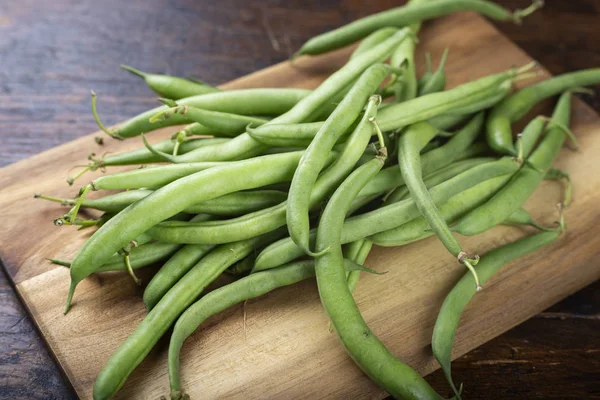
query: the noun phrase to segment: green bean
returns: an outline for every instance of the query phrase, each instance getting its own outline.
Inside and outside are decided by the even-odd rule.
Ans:
[[[535,190],[544,177],[560,150],[565,140],[564,130],[560,127],[568,125],[570,118],[570,108],[571,102],[570,93],[566,92],[561,96],[555,109],[547,131],[541,142],[528,159],[528,165],[523,166],[508,184],[504,187],[487,202],[465,216],[451,229],[463,235],[474,235],[485,231],[507,219],[513,212],[520,208]]]
[[[73,177],[69,177],[67,181],[70,185],[88,171],[102,170],[109,166],[120,166],[141,164],[156,163],[164,161],[163,158],[154,154],[144,146],[134,150],[96,158],[96,154],[92,153],[88,158],[89,162],[84,168]],[[201,138],[186,140],[179,144],[178,153],[185,153],[201,147],[225,143],[230,139],[223,138]],[[154,149],[172,154],[176,145],[174,140],[169,139],[153,144]]]
[[[600,83],[600,68],[595,69],[591,69],[560,75],[527,87],[506,98],[500,103],[494,107],[488,119],[486,129],[488,145],[498,153],[517,156],[512,139],[512,132],[510,124],[519,120],[536,104],[545,99],[558,94],[567,90],[582,86],[591,85]]]
[[[179,249],[180,245],[160,242],[153,242],[140,245],[131,249],[130,260],[132,268],[136,269],[145,267],[151,265],[168,257]],[[96,270],[96,272],[119,271],[126,271],[127,268],[122,255],[114,254],[107,263],[104,264]],[[54,259],[48,259],[52,262],[59,265],[70,267],[71,263],[72,262]]]
[[[444,114],[432,118],[428,120],[431,124],[440,130],[444,131],[454,127],[460,124],[469,119],[472,116],[469,114]]]
[[[181,115],[195,122],[207,127],[220,136],[234,137],[246,131],[247,125],[259,126],[267,122],[267,119],[249,116],[206,110],[192,106],[182,105],[178,105],[175,101],[175,105],[154,115],[149,121],[153,123],[160,121],[166,120],[176,115]]]
[[[215,244],[222,243],[228,239],[233,240],[240,240],[273,230],[286,224],[287,201],[278,205],[237,218],[224,221],[201,223],[188,223],[184,224],[162,223],[153,227],[150,231],[154,238],[160,238],[164,241],[182,243]],[[377,105],[379,100],[378,96],[372,96],[369,100],[366,110],[354,131],[347,140],[337,160],[323,172],[317,181],[311,195],[309,209],[315,209],[353,169],[368,143],[371,135],[372,124],[369,120],[376,115]]]
[[[353,52],[350,57],[350,61],[351,60],[368,51],[373,47],[379,44],[387,39],[397,32],[398,29],[393,27],[385,27],[377,30],[370,34],[369,36],[365,37]]]
[[[419,210],[411,198],[399,202],[384,206],[372,211],[351,217],[346,220],[342,234],[342,243],[349,243],[399,226],[420,216]],[[441,204],[453,196],[480,183],[499,176],[513,174],[518,168],[518,164],[512,160],[507,158],[502,159],[473,168],[431,189],[430,194],[435,204]],[[288,237],[270,245],[258,255],[253,270],[258,271],[272,268],[284,264],[301,256],[305,253]],[[311,230],[311,244],[314,243],[315,231]]]
[[[520,147],[517,155],[519,159],[523,160],[528,158],[538,141],[544,130],[546,124],[547,118],[539,116],[530,121],[524,129],[522,133],[517,136],[519,137],[518,142]]]
[[[210,110],[243,115],[278,115],[288,111],[303,98],[310,94],[310,90],[285,88],[281,89],[245,89],[224,91],[189,97],[179,100],[178,104]],[[153,124],[148,120],[153,116],[169,107],[162,106],[147,111],[136,116],[115,128],[108,129],[99,123],[100,127],[107,133],[116,138],[129,138],[164,127],[192,122],[184,116],[177,115],[167,120],[158,122]]]
[[[315,269],[321,302],[347,352],[359,367],[377,384],[396,398],[440,398],[418,373],[395,358],[371,331],[362,317],[348,287],[341,246],[342,226],[350,204],[362,188],[377,172],[383,165],[382,158],[377,158],[356,169],[338,188],[328,203],[322,215],[317,233],[316,250],[323,254],[316,259]]]
[[[425,74],[425,75],[419,82],[418,86],[419,96],[423,96],[429,94],[444,91],[446,84],[446,75],[444,71],[447,60],[449,50],[450,49],[446,48],[443,54],[438,68],[435,72],[431,72],[431,62],[428,56],[428,70],[429,74]]]
[[[226,244],[219,246],[205,256],[170,289],[152,309],[136,329],[115,352],[100,372],[96,379],[93,390],[93,397],[97,400],[110,399],[123,385],[130,374],[143,360],[160,338],[176,320],[183,311],[202,293],[204,289],[226,270],[231,265],[245,257],[257,247],[263,245],[277,237],[281,233],[273,233],[265,236],[244,241]]]
[[[452,289],[446,297],[439,312],[434,328],[432,338],[432,347],[435,358],[441,366],[448,381],[455,393],[459,396],[451,375],[451,355],[456,331],[463,310],[476,292],[474,285],[473,277],[469,274],[465,274]],[[535,251],[555,241],[560,236],[560,231],[538,233],[495,249],[487,253],[477,267],[478,272],[481,282],[485,283],[504,265],[518,258]]]
[[[462,11],[474,11],[489,18],[501,21],[512,21],[519,24],[521,19],[542,6],[543,2],[535,1],[533,5],[524,10],[519,10],[511,12],[491,2],[478,0],[438,0],[433,2],[424,2],[416,4],[410,4],[385,11],[360,19],[342,27],[315,37],[306,42],[294,56],[305,55],[317,55],[343,47],[364,38],[373,32],[383,27],[403,27],[429,19],[435,18],[455,12]]]
[[[261,129],[254,129],[249,127],[245,130],[251,137],[268,146],[279,147],[295,146],[308,147],[322,126],[324,122],[311,122],[313,123],[291,124],[273,124],[261,127]],[[349,133],[353,130],[352,126],[344,133]],[[340,138],[341,142],[345,135]]]
[[[472,266],[478,261],[478,257],[470,258],[452,233],[430,195],[428,190],[422,179],[422,172],[420,150],[438,133],[437,129],[427,122],[423,122],[412,125],[405,130],[398,143],[398,164],[406,185],[421,214],[427,221],[429,225],[446,249],[472,272],[479,289],[478,277]]]
[[[232,193],[214,199],[205,201],[185,209],[184,212],[190,214],[208,214],[218,216],[234,216],[256,211],[278,204],[287,199],[287,193],[273,190],[258,190]],[[152,193],[151,190],[138,189],[140,190],[130,190],[110,195],[97,199],[84,199],[81,203],[81,208],[90,208],[108,212],[116,213],[124,209],[128,206]],[[66,205],[75,205],[78,199],[65,199],[42,195],[38,195],[37,197]]]
[[[179,362],[181,349],[185,340],[209,317],[218,313],[234,305],[263,295],[278,288],[290,285],[314,276],[314,261],[297,262],[272,270],[250,275],[232,283],[212,291],[192,305],[178,318],[169,345],[169,374],[171,393],[171,399],[180,399],[185,396],[181,389],[180,370]]]
[[[535,221],[532,217],[529,212],[522,208],[520,208],[512,213],[507,220],[504,221],[503,224],[521,226],[528,225],[542,231],[550,231],[551,229],[542,226],[535,222]]]
[[[490,157],[481,157],[479,158],[473,158],[457,161],[428,175],[423,178],[425,185],[428,189],[444,182],[471,168],[490,162],[494,161],[494,159]],[[389,196],[384,201],[388,204],[406,199],[410,194],[409,189],[404,185],[396,190]]]
[[[397,68],[401,68],[403,73],[401,79],[395,82],[397,85],[395,96],[397,102],[403,102],[417,97],[418,93],[418,84],[416,76],[415,63],[415,53],[417,41],[416,33],[417,34],[420,27],[416,26],[410,28],[414,35],[414,36],[408,38],[399,45],[390,58],[390,65]]]
[[[134,68],[125,65],[121,65],[122,68],[131,73],[144,79],[147,85],[159,96],[175,100],[187,97],[221,91],[218,89],[206,84],[201,84],[182,78],[166,75],[144,73]]]
[[[523,77],[525,72],[532,68],[535,64],[530,64],[523,67],[496,74],[490,75],[458,86],[440,93],[434,93],[387,107],[381,111],[379,121],[382,131],[396,130],[420,121],[424,121],[443,114],[468,114],[483,110],[497,103],[508,94],[514,81]]]
[[[288,196],[286,218],[289,232],[293,240],[310,255],[315,255],[308,247],[308,233],[310,229],[309,215],[311,192],[324,165],[327,155],[345,130],[351,125],[376,89],[391,71],[383,64],[375,64],[367,69],[352,88],[348,94],[323,125],[305,152],[293,177]]]
[[[286,154],[265,156],[212,168],[177,180],[159,189],[128,207],[99,228],[85,243],[76,256],[71,267],[71,284],[65,312],[68,310],[76,285],[98,267],[103,264],[110,255],[124,246],[130,241],[156,224],[195,204],[237,191],[251,189],[290,179],[300,157],[300,153],[284,153]]]
[[[572,198],[572,182],[570,177],[568,173],[559,169],[554,168],[550,168],[544,177],[545,180],[566,180],[566,185],[565,192],[563,202],[562,202],[565,207],[569,206],[571,202]]]

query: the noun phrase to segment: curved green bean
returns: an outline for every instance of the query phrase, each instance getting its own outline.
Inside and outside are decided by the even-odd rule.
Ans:
[[[173,76],[166,75],[145,73],[127,65],[121,65],[121,68],[143,79],[150,88],[161,97],[176,100],[187,97],[215,92],[219,92],[221,90],[206,84],[201,84],[185,79]]]
[[[494,107],[488,119],[486,132],[488,144],[491,149],[499,153],[515,156],[517,155],[513,142],[511,124],[517,121],[521,118],[536,104],[545,99],[570,89],[582,86],[591,85],[600,83],[600,68],[596,68],[569,73],[560,75],[527,87],[506,98],[500,103]]]
[[[463,309],[476,293],[473,276],[467,273],[462,277],[445,298],[437,317],[432,336],[432,347],[435,358],[441,366],[448,381],[458,396],[458,392],[451,377],[451,356],[455,335]],[[555,241],[560,236],[560,231],[538,233],[503,246],[488,252],[477,266],[477,271],[482,283],[487,281],[504,265],[520,257],[533,252]]]
[[[524,10],[518,10],[514,12],[505,9],[500,6],[488,1],[476,0],[438,0],[433,2],[423,2],[415,4],[411,4],[374,14],[358,20],[329,32],[314,37],[305,43],[294,56],[305,55],[317,55],[346,46],[363,38],[383,27],[395,27],[400,28],[429,19],[435,18],[455,12],[462,11],[473,11],[492,19],[503,21],[512,21],[519,24],[521,19],[542,6],[543,1],[535,1],[533,5]]]

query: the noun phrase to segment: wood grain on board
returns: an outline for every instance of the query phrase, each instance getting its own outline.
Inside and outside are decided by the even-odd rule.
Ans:
[[[16,287],[52,350],[80,397],[89,399],[94,378],[111,353],[132,332],[145,313],[141,300],[141,290],[123,274],[102,274],[80,283],[71,312],[66,316],[61,315],[68,286],[68,270],[46,263],[45,257],[72,258],[89,233],[78,233],[69,227],[57,228],[50,222],[65,209],[31,198],[34,191],[66,197],[76,195],[77,188],[68,188],[63,180],[73,165],[84,162],[89,152],[120,151],[140,146],[139,139],[123,142],[107,141],[103,149],[96,146],[92,134],[0,170],[0,205],[4,213],[4,228],[0,233],[1,257]],[[187,342],[182,360],[183,385],[190,394],[207,398],[333,398],[384,397],[383,393],[357,370],[328,330],[314,282],[307,282],[277,291],[211,319]],[[570,172],[576,189],[576,200],[567,213],[569,230],[556,245],[508,265],[487,286],[466,311],[457,338],[455,356],[461,355],[507,330],[599,277],[600,270],[589,267],[589,261],[598,257],[600,240],[592,231],[600,219],[597,207],[600,179],[594,172],[599,166],[594,154],[600,151],[600,122],[596,114],[580,102],[574,101],[573,128],[584,150],[575,154],[565,150],[557,164]],[[382,276],[363,275],[356,292],[357,302],[370,326],[392,351],[424,374],[436,368],[429,350],[431,331],[442,297],[463,272],[436,240],[432,239],[396,249],[375,248],[366,265],[388,273]],[[427,26],[422,35],[421,55],[427,49],[437,61],[446,46],[453,48],[447,70],[450,86],[531,61],[528,56],[478,16],[457,13]],[[344,60],[347,50],[314,59],[301,59],[293,65],[283,63],[229,83],[224,88],[271,86],[313,87]],[[166,372],[166,341],[161,341],[137,369],[117,397],[122,398],[156,398],[169,393]],[[561,188],[555,183],[544,183],[527,205],[541,222],[550,223],[556,218],[555,205],[560,199]],[[460,238],[465,248],[479,253],[525,234],[518,228],[499,228],[475,238]],[[152,134],[153,141],[168,137],[175,129],[166,129]]]

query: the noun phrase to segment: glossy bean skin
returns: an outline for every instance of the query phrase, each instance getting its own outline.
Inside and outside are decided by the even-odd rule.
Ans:
[[[149,232],[156,238],[162,238],[166,241],[180,243],[217,244],[233,238],[240,240],[253,237],[259,234],[268,232],[286,224],[287,200],[277,205],[238,218],[207,223],[185,224],[162,223],[152,228]],[[363,153],[370,139],[373,127],[369,119],[376,115],[378,99],[370,99],[364,114],[345,144],[335,162],[328,167],[319,177],[311,194],[309,209],[317,207],[352,170]]]
[[[219,246],[206,255],[169,290],[146,316],[136,329],[114,353],[97,376],[93,389],[93,396],[95,400],[111,399],[123,385],[130,374],[143,360],[160,338],[186,309],[192,304],[205,288],[226,270],[230,266],[252,252],[257,247],[276,238],[276,233],[266,236],[245,241],[226,244]]]
[[[432,336],[432,345],[433,353],[444,372],[448,381],[456,393],[457,391],[451,376],[451,354],[457,327],[463,310],[476,292],[474,278],[470,273],[466,273],[456,284],[445,298],[437,317]],[[518,258],[535,251],[554,242],[559,236],[561,232],[544,232],[535,234],[506,245],[502,246],[487,253],[483,256],[481,261],[476,267],[481,282],[486,282],[504,265]]]
[[[278,115],[286,112],[296,105],[300,100],[308,95],[312,91],[301,89],[240,89],[206,94],[179,99],[178,104],[196,107],[208,110],[244,115]],[[115,128],[110,129],[111,136],[118,138],[129,138],[164,127],[188,123],[192,122],[184,116],[178,115],[163,121],[153,123],[149,121],[154,115],[167,109],[167,106],[161,106],[141,113]]]
[[[342,244],[349,243],[402,225],[420,216],[419,210],[411,198],[399,202],[384,206],[372,211],[350,217],[345,221],[342,233]],[[518,164],[509,158],[504,158],[499,160],[473,168],[431,189],[430,193],[435,204],[441,204],[453,196],[489,179],[501,176],[512,175],[518,168]],[[305,253],[289,238],[285,238],[268,246],[258,255],[255,264],[254,271],[258,271],[273,268],[293,260]],[[311,233],[311,241],[314,241],[315,233],[314,229]]]
[[[545,99],[571,89],[582,86],[592,85],[600,83],[600,68],[579,71],[556,76],[525,88],[508,97],[493,108],[487,122],[486,132],[488,144],[493,150],[499,153],[516,156],[517,155],[513,142],[511,123],[515,122],[522,118],[531,108],[541,101]]]
[[[241,190],[251,189],[291,179],[292,175],[301,156],[299,153],[285,153],[276,155],[265,156],[207,169],[180,179],[165,186],[133,204],[109,220],[92,235],[81,248],[74,260],[70,270],[71,276],[71,285],[66,310],[68,310],[69,304],[76,286],[79,282],[93,272],[113,254],[139,235],[158,223],[195,204]]]
[[[415,123],[428,120],[437,116],[450,113],[459,114],[467,114],[485,109],[499,101],[507,95],[511,89],[513,80],[519,75],[521,71],[514,69],[509,71],[484,77],[458,86],[443,92],[433,93],[401,103],[392,105],[381,110],[378,121],[382,131],[396,130]]]
[[[185,340],[209,317],[246,300],[261,296],[278,288],[290,285],[309,278],[314,277],[314,261],[310,260],[292,263],[279,268],[250,275],[218,289],[212,291],[193,304],[180,316],[175,325],[169,346],[169,376],[171,392],[171,399],[180,399],[184,394],[181,388],[179,359],[182,346]]]
[[[167,120],[175,115],[181,115],[196,123],[198,123],[210,129],[219,136],[234,137],[245,132],[248,125],[259,126],[267,122],[267,119],[222,112],[206,110],[195,107],[183,105],[170,108],[154,116],[153,121]]]
[[[173,76],[166,75],[145,73],[134,68],[125,65],[121,65],[121,68],[145,80],[146,84],[158,95],[173,100],[220,91],[219,89],[205,84],[201,84],[185,79]]]
[[[462,218],[451,230],[464,235],[471,236],[485,231],[507,219],[513,212],[520,208],[535,190],[542,180],[560,151],[566,136],[560,127],[552,127],[551,121],[543,139],[527,160],[535,169],[528,165],[524,165],[505,187],[487,202]],[[568,126],[570,119],[571,94],[567,92],[560,97],[551,119],[563,126]]]
[[[405,130],[398,143],[398,164],[406,185],[420,212],[427,221],[442,243],[453,256],[458,257],[462,250],[461,246],[453,235],[433,201],[426,186],[423,181],[422,174],[420,150],[432,139],[437,135],[438,130],[429,123],[425,122],[412,125]]]
[[[317,55],[346,46],[363,38],[383,27],[395,27],[400,28],[429,19],[435,18],[455,12],[462,11],[474,11],[489,18],[501,21],[512,21],[519,22],[522,15],[519,11],[513,13],[491,2],[478,0],[438,0],[434,2],[421,2],[400,7],[374,14],[358,20],[339,28],[317,36],[306,42],[295,55]]]
[[[439,209],[440,213],[444,219],[449,224],[482,204],[490,198],[497,191],[510,180],[510,176],[506,175],[490,179],[480,183],[464,191],[453,196],[439,205]],[[389,247],[401,246],[410,243],[432,236],[434,233],[430,228],[428,223],[421,215],[411,221],[392,229],[378,233],[369,238],[378,246]]]
[[[375,64],[367,69],[327,120],[317,134],[307,149],[300,161],[291,183],[287,202],[286,221],[290,235],[295,242],[309,254],[311,254],[308,244],[308,233],[310,229],[309,213],[311,193],[328,154],[343,133],[357,117],[377,88],[389,73],[389,68],[382,64]]]
[[[353,299],[347,282],[341,245],[342,228],[348,208],[362,187],[383,165],[383,160],[375,159],[358,168],[341,184],[328,203],[322,215],[317,233],[316,248],[318,252],[328,251],[316,258],[315,270],[321,303],[345,349],[356,364],[378,385],[396,398],[417,399],[441,399],[417,372],[394,357],[368,327]]]

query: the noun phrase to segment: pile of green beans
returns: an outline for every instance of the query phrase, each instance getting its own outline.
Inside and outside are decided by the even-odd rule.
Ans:
[[[469,270],[446,295],[435,324],[431,347],[457,400],[462,397],[451,376],[451,351],[461,312],[475,294],[504,265],[557,240],[565,228],[562,210],[573,198],[569,173],[551,167],[570,132],[572,92],[582,86],[600,83],[600,68],[576,72],[548,79],[514,92],[513,83],[532,76],[533,63],[446,88],[449,48],[444,51],[434,72],[427,54],[427,73],[417,77],[418,36],[424,21],[458,11],[474,11],[495,20],[518,22],[542,5],[536,0],[529,8],[512,12],[484,0],[410,0],[407,5],[367,17],[309,40],[296,54],[318,55],[363,39],[346,64],[313,90],[265,88],[222,91],[196,79],[145,73],[127,66],[122,68],[142,78],[164,104],[110,129],[101,124],[94,93],[91,110],[100,128],[116,140],[141,136],[144,146],[127,152],[89,157],[86,167],[67,181],[71,185],[85,173],[113,166],[140,166],[123,172],[102,175],[84,184],[76,198],[36,193],[37,198],[71,208],[53,221],[59,226],[72,225],[95,230],[71,261],[49,258],[51,262],[69,268],[71,282],[64,313],[70,309],[77,284],[92,274],[125,273],[145,286],[142,300],[149,313],[105,365],[94,383],[94,399],[111,399],[166,332],[174,326],[168,353],[171,399],[187,398],[180,376],[179,357],[185,341],[207,318],[241,302],[306,279],[315,278],[324,311],[350,357],[365,374],[396,399],[442,399],[416,371],[393,355],[371,330],[352,297],[361,273],[379,273],[363,265],[374,246],[401,246],[433,236],[449,250],[448,262],[459,262]],[[549,227],[538,224],[522,206],[544,180],[567,180],[559,226]],[[529,235],[479,256],[475,247],[467,256],[457,235],[477,235],[502,224],[517,226]],[[560,94],[552,116],[533,116],[514,142],[511,126],[542,100]],[[146,136],[157,129],[186,123],[171,138],[150,144]],[[134,270],[163,263],[148,282],[140,282]],[[233,281],[200,297],[208,286],[226,272]],[[79,213],[87,208],[93,217]]]

